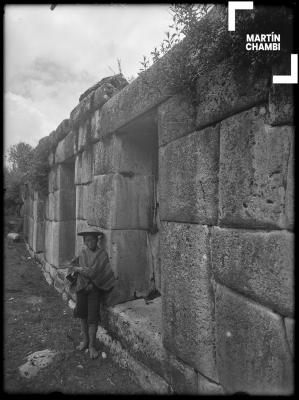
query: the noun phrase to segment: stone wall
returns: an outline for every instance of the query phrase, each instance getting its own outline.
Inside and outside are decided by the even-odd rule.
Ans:
[[[54,284],[67,300],[70,296],[63,274],[55,268],[71,259],[83,247],[82,239],[75,234],[88,225],[97,226],[105,232],[104,244],[118,280],[107,305],[112,305],[159,292],[162,298],[162,338],[165,349],[184,364],[196,379],[198,393],[290,394],[293,390],[294,270],[294,134],[292,93],[286,85],[271,85],[271,73],[256,76],[246,71],[237,71],[230,58],[225,58],[197,80],[197,103],[179,93],[174,93],[159,77],[159,68],[173,56],[175,49],[129,85],[107,90],[107,82],[88,91],[77,106],[50,137],[59,139],[49,154],[49,194],[44,202],[30,192],[25,203],[24,231],[26,240],[35,251],[44,251],[44,271],[46,279]],[[37,229],[45,230],[44,248]],[[41,204],[45,204],[45,220],[40,217]]]

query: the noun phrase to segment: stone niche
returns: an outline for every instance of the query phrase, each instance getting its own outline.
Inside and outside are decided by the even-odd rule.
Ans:
[[[106,231],[107,241],[106,247],[111,260],[111,264],[118,278],[117,286],[109,300],[109,304],[115,304],[141,297],[145,297],[160,286],[159,268],[157,267],[158,237],[156,219],[156,208],[157,200],[156,191],[158,176],[158,142],[157,127],[154,115],[140,117],[111,136],[96,143],[93,147],[93,175],[92,182],[87,186],[87,215],[81,210],[79,204],[76,213],[82,217],[87,216],[86,220],[89,225],[97,226]],[[155,235],[155,254],[152,255],[153,247],[151,235]],[[157,285],[155,285],[154,276],[156,276]]]

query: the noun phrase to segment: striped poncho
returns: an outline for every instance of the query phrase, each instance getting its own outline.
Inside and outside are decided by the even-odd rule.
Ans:
[[[72,285],[72,289],[76,291],[83,289],[91,282],[100,289],[107,291],[113,287],[116,280],[113,272],[110,265],[108,255],[106,251],[102,248],[98,248],[94,251],[92,251],[86,247],[80,252],[78,257],[71,263],[74,265],[78,265],[83,268],[83,273],[78,273],[76,282]]]

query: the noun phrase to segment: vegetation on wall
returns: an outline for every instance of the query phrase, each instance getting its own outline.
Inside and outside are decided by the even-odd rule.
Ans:
[[[48,190],[48,176],[50,169],[48,158],[51,148],[49,137],[45,137],[40,141],[38,145],[33,152],[31,168],[30,168],[28,176],[28,181],[32,189],[38,191],[42,195],[46,195]]]
[[[212,8],[208,5],[188,4],[177,4],[170,8],[173,15],[173,22],[166,33],[166,37],[159,48],[155,48],[151,53],[151,58],[144,56],[141,65],[140,75],[142,76],[149,66],[156,63],[184,38],[184,43],[173,51],[168,62],[165,58],[161,72],[164,81],[169,88],[173,88],[178,91],[187,91],[191,96],[195,95],[195,83],[198,77],[206,73],[219,62],[226,57],[231,57],[236,69],[245,68],[257,74],[263,71],[270,70],[274,63],[285,59],[289,60],[292,51],[293,23],[293,8],[282,6],[258,6],[251,10],[236,13],[236,29],[233,33],[228,31],[227,8],[223,7]],[[246,37],[247,33],[262,34],[280,34],[281,39],[280,46],[280,51],[246,51]]]

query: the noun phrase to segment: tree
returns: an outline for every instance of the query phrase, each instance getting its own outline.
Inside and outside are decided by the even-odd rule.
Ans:
[[[8,161],[10,164],[12,171],[17,172],[22,175],[26,175],[27,174],[30,167],[32,157],[33,153],[33,149],[32,146],[27,143],[21,142],[11,146],[8,150]]]
[[[18,208],[22,204],[21,191],[21,187],[27,179],[31,166],[33,154],[33,149],[28,143],[21,142],[10,147],[7,152],[8,166],[4,166],[4,186],[5,196],[4,194],[6,212],[16,213]]]

